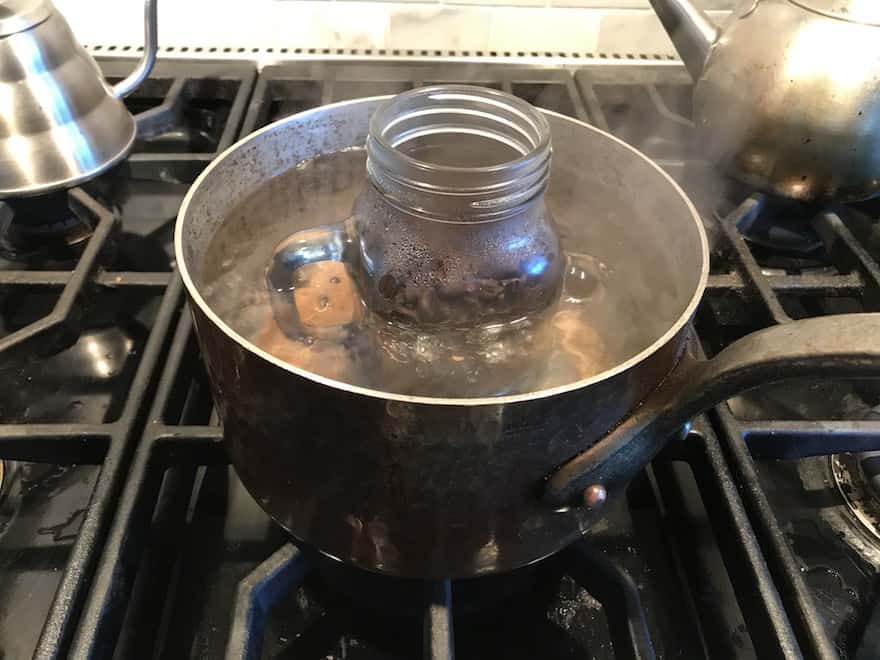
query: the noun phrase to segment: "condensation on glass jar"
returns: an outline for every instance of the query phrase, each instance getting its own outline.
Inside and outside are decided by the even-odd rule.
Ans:
[[[298,232],[279,245],[268,273],[270,287],[289,296],[296,288],[296,270],[307,263],[332,260],[344,262],[358,286],[367,310],[388,320],[423,327],[469,328],[507,322],[538,314],[556,301],[566,267],[557,232],[544,200],[549,178],[551,153],[550,128],[541,113],[523,100],[499,91],[477,87],[450,85],[421,88],[400,94],[382,105],[372,117],[367,142],[367,184],[355,203],[351,217],[342,223]],[[278,320],[282,327],[291,327],[290,319]]]
[[[503,93],[481,88],[450,86],[425,88],[397,96],[373,115],[367,146],[367,171],[371,185],[359,199],[353,219],[364,259],[364,290],[369,308],[385,316],[413,320],[420,324],[438,324],[468,327],[482,323],[501,322],[535,314],[550,305],[558,293],[564,264],[557,234],[543,197],[549,178],[551,149],[549,127],[543,116],[526,102]]]

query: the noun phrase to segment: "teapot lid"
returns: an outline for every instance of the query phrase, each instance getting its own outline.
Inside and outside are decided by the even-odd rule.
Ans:
[[[0,0],[0,37],[5,37],[28,29],[46,20],[53,11],[53,7],[48,0]]]
[[[813,12],[833,18],[858,23],[880,26],[880,3],[876,0],[789,0],[795,4]]]

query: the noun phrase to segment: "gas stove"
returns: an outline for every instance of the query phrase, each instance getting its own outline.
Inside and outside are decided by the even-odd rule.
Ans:
[[[28,252],[9,250],[0,262],[0,613],[2,657],[323,658],[722,658],[874,658],[880,645],[880,597],[875,578],[880,559],[880,420],[880,390],[876,382],[793,382],[752,391],[695,420],[686,438],[675,442],[628,487],[625,506],[565,553],[511,574],[434,584],[381,577],[348,569],[293,544],[250,498],[228,464],[171,250],[171,229],[185,190],[207,163],[235,140],[285,115],[330,102],[448,82],[488,85],[607,130],[653,157],[685,187],[702,211],[713,251],[708,289],[694,322],[703,352],[710,355],[749,331],[814,315],[880,310],[880,206],[875,202],[815,209],[782,204],[712,177],[691,140],[690,80],[682,67],[636,62],[549,69],[499,64],[309,60],[262,68],[245,61],[161,60],[148,82],[126,101],[143,135],[127,161],[66,197],[74,223],[43,223],[57,249],[41,251],[31,231]],[[100,63],[111,81],[126,74],[131,63],[115,59]],[[19,238],[15,209],[4,209],[3,237]]]

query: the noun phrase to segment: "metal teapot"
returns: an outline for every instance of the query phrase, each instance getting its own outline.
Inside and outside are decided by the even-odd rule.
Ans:
[[[136,123],[121,99],[136,89],[149,73],[155,61],[157,42],[156,0],[145,0],[145,45],[142,59],[130,75],[111,87],[104,80],[96,62],[76,41],[66,21],[49,0],[3,0],[0,4],[0,198],[32,196],[74,186],[99,174],[128,155],[136,134]]]
[[[874,0],[747,0],[740,2],[723,28],[719,29],[688,0],[650,0],[695,82],[694,113],[698,142],[708,158],[731,176],[765,191],[801,201],[816,201],[831,198],[846,201],[868,198],[880,192],[880,4]]]

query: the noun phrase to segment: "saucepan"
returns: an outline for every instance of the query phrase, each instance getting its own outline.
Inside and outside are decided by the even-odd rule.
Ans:
[[[565,251],[592,254],[629,285],[634,322],[650,330],[650,338],[626,359],[584,379],[558,387],[489,397],[434,397],[409,395],[354,385],[292,365],[256,345],[229,318],[264,293],[230,285],[228,297],[205,294],[218,240],[243,261],[222,260],[232,281],[264,282],[260,273],[272,256],[255,245],[273,246],[293,231],[311,226],[328,190],[341,199],[340,218],[362,188],[363,176],[328,170],[314,196],[282,187],[260,198],[259,192],[281,176],[321,156],[364,146],[371,118],[386,99],[370,98],[333,104],[282,119],[245,138],[218,157],[194,183],[182,205],[175,232],[175,250],[230,457],[244,485],[263,508],[296,539],[346,563],[380,573],[417,578],[461,578],[514,569],[553,554],[584,535],[621,496],[624,487],[695,414],[750,387],[791,377],[880,377],[880,314],[858,314],[803,320],[747,335],[708,361],[693,358],[690,323],[706,286],[710,256],[701,219],[681,188],[655,163],[623,142],[583,122],[542,110],[552,133],[553,155],[546,198]]]

